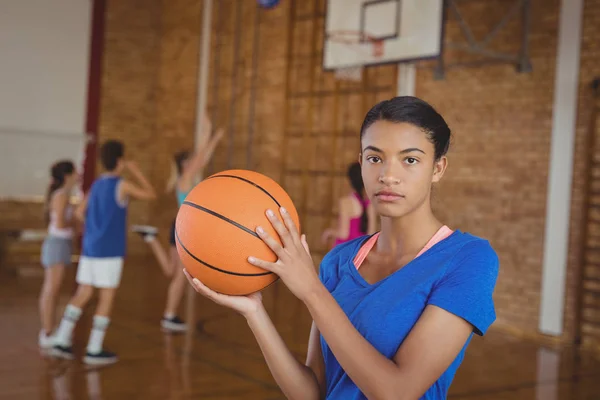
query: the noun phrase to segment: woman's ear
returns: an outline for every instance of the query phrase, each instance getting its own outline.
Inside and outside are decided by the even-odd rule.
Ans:
[[[432,183],[436,183],[440,181],[442,178],[444,174],[446,169],[447,169],[448,161],[446,156],[442,156],[441,158],[434,163],[434,166],[432,179]]]

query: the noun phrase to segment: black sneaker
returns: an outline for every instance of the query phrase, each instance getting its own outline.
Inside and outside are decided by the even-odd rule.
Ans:
[[[179,317],[175,316],[175,317],[168,319],[164,317],[163,317],[161,321],[161,325],[164,330],[166,330],[174,332],[185,332],[187,329],[187,324],[182,320]]]
[[[135,225],[131,227],[132,231],[139,234],[144,240],[148,242],[153,240],[157,236],[158,232],[158,230],[156,227],[144,225]]]
[[[87,352],[83,360],[85,364],[92,365],[107,365],[116,363],[118,360],[117,354],[107,351],[103,350],[98,353],[94,354]]]
[[[70,346],[54,345],[49,351],[49,353],[53,356],[64,359],[69,360],[73,360],[74,358],[72,347]]]

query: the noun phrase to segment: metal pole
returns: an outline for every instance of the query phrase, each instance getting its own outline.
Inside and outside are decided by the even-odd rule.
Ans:
[[[221,38],[220,31],[222,24],[222,15],[221,8],[222,2],[216,2],[216,26],[215,30],[216,36],[216,49],[214,57],[213,82],[213,90],[212,97],[213,111],[211,117],[212,123],[216,125],[218,120],[219,102],[220,73],[221,49]],[[214,157],[211,157],[208,171],[212,174],[214,171]]]
[[[532,67],[531,63],[529,59],[529,43],[528,41],[531,23],[531,0],[523,0],[522,9],[523,13],[522,38],[520,61],[518,67],[518,72],[532,72]]]
[[[254,134],[256,121],[255,120],[255,109],[257,85],[258,67],[260,44],[260,17],[261,13],[258,4],[256,7],[254,25],[253,51],[252,66],[252,78],[250,98],[250,108],[248,118],[248,140],[247,144],[246,167],[248,169],[253,169],[253,164],[252,159]]]
[[[445,76],[444,48],[444,43],[448,13],[449,2],[453,0],[444,0],[443,4],[442,19],[442,36],[440,46],[440,54],[438,58],[435,66],[433,75],[435,80],[443,80]]]
[[[212,6],[213,0],[204,0],[201,40],[201,46],[199,54],[198,84],[196,117],[195,136],[195,143],[199,143],[201,139],[202,131],[201,129],[203,116],[206,110],[207,96],[207,81],[209,68],[210,52],[211,26]]]
[[[207,87],[207,82],[210,54],[211,19],[212,15],[212,0],[204,0],[201,39],[201,46],[199,54],[198,87],[197,100],[196,118],[195,141],[197,145],[201,140],[202,130],[202,120],[206,109]],[[192,337],[194,331],[191,327],[195,325],[195,306],[194,308],[195,291],[191,285],[187,285],[186,302],[186,321],[189,327],[186,335],[185,342],[186,354],[191,354]],[[184,359],[184,364],[190,361]],[[176,273],[184,273],[180,271]]]
[[[228,135],[229,137],[227,163],[227,169],[233,168],[232,167],[234,148],[234,123],[236,119],[236,105],[238,94],[238,75],[240,51],[240,44],[242,32],[242,5],[241,0],[237,0],[236,4],[235,13],[236,16],[235,21],[234,46],[234,58],[232,75],[231,92],[229,115],[229,131]]]

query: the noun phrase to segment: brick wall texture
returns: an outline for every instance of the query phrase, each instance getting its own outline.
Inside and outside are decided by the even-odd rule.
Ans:
[[[392,65],[366,68],[361,82],[343,82],[321,69],[321,57],[325,0],[282,1],[278,7],[265,11],[249,0],[217,0],[213,7],[208,102],[214,125],[227,129],[206,174],[230,168],[255,169],[279,181],[291,195],[302,217],[302,224],[318,262],[326,250],[320,242],[320,232],[335,221],[337,197],[346,189],[345,167],[357,157],[359,127],[365,112],[377,101],[396,95],[397,66]],[[488,238],[500,255],[501,269],[495,297],[499,325],[535,337],[538,325],[548,171],[560,0],[533,0],[529,44],[533,72],[521,74],[513,66],[501,63],[469,65],[479,57],[451,47],[453,43],[466,42],[455,14],[449,11],[445,39],[446,76],[442,81],[434,78],[432,61],[418,64],[416,95],[430,102],[445,116],[454,133],[448,173],[435,191],[434,207],[439,217],[451,226]],[[170,171],[173,152],[192,147],[196,108],[202,2],[194,0],[108,0],[101,101],[100,139],[118,138],[126,142],[128,154],[139,163],[161,195],[157,202],[132,204],[131,222],[158,225],[165,234],[177,211],[173,193],[163,193]],[[581,261],[579,250],[584,221],[589,116],[592,102],[588,83],[600,73],[600,0],[586,0],[585,4],[574,178],[573,182],[564,341],[572,340],[575,334],[579,276]],[[513,2],[503,0],[473,1],[455,2],[477,41],[482,39],[511,8]],[[488,45],[491,50],[518,54],[522,29],[519,17],[508,23]],[[19,220],[23,226],[36,225],[37,215],[22,205],[0,204],[15,213],[2,213],[2,222]],[[144,244],[132,240],[132,252],[145,252]],[[593,343],[593,328],[587,334]]]

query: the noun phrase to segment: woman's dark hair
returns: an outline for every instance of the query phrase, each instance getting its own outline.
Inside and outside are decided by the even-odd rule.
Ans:
[[[175,165],[176,163],[177,175],[179,176],[182,174],[183,170],[183,162],[188,159],[190,155],[190,151],[181,151],[177,153],[176,153],[174,157]]]
[[[348,167],[347,174],[352,187],[356,193],[360,196],[361,201],[362,211],[360,222],[360,230],[363,234],[367,233],[368,227],[368,218],[367,209],[364,204],[364,183],[362,178],[361,167],[360,162],[355,162]]]
[[[414,125],[421,129],[427,136],[430,142],[434,145],[435,151],[435,160],[437,161],[448,152],[450,143],[451,133],[450,129],[441,115],[428,103],[418,98],[410,96],[402,96],[382,101],[371,108],[367,113],[361,128],[360,135],[362,138],[366,130],[374,123],[378,121],[386,121],[398,123],[406,122]]]
[[[48,188],[45,205],[45,214],[46,222],[49,222],[50,216],[50,201],[53,193],[64,185],[65,178],[73,173],[74,173],[75,169],[74,165],[71,161],[63,160],[56,163],[51,167],[50,174],[52,180]]]

